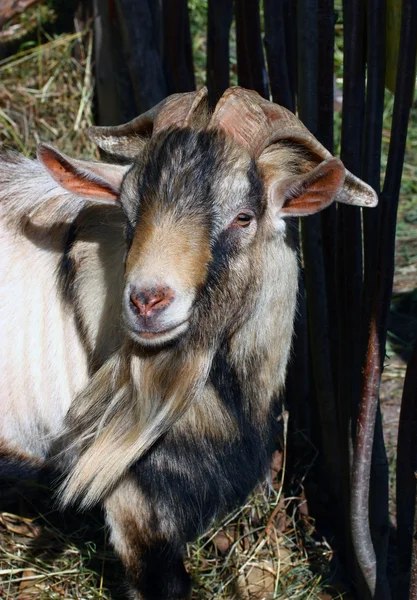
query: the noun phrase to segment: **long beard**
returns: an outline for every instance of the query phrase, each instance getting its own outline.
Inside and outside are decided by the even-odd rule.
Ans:
[[[224,339],[229,337],[240,327],[249,306],[254,303],[251,293],[243,288],[242,296],[247,299],[236,304],[230,292],[230,269],[223,271],[221,280],[197,301],[191,318],[189,331],[172,346],[153,351],[143,349],[127,338],[120,350],[113,355],[94,376],[89,385],[74,401],[67,416],[64,437],[68,440],[65,447],[75,449],[75,461],[60,490],[60,496],[63,506],[78,499],[82,507],[86,508],[97,502],[110,492],[130,466],[144,455],[163,434],[169,431],[188,409],[203,394],[212,366],[213,359]]]
[[[78,499],[82,508],[87,508],[107,495],[130,466],[144,455],[161,436],[168,431],[202,393],[209,375],[215,350],[202,344],[187,345],[186,350],[180,341],[177,346],[153,352],[145,352],[129,340],[122,347],[95,375],[86,389],[75,399],[66,419],[66,430],[67,448],[71,448],[79,458],[74,464],[60,489],[60,498],[63,506]]]

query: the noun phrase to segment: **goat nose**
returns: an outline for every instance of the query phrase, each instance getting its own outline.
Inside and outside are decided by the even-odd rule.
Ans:
[[[159,286],[140,290],[135,288],[131,288],[130,297],[131,304],[135,312],[138,312],[141,317],[148,317],[153,315],[157,311],[165,309],[174,299],[174,293],[172,289],[166,286]]]

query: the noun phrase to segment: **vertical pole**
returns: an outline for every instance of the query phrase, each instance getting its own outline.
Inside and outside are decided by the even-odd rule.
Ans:
[[[269,88],[262,43],[260,21],[259,0],[235,0],[236,22],[237,58],[238,64],[238,79],[239,85],[246,88],[253,89],[265,98],[269,98]]]
[[[233,0],[209,0],[208,7],[207,57],[207,84],[210,104],[214,107],[220,97],[229,86],[229,72],[230,68],[229,57],[229,42],[230,30],[233,17]]]
[[[398,436],[396,493],[397,517],[397,556],[398,560],[396,600],[417,600],[417,584],[416,523],[417,513],[416,509],[417,491],[416,479],[417,465],[417,450],[416,446],[417,434],[417,340],[408,365],[404,385],[401,407]]]
[[[195,87],[194,67],[193,63],[191,35],[187,0],[163,0],[163,19],[164,43],[163,54],[164,72],[167,85],[167,94],[193,91]]]
[[[302,243],[305,268],[305,282],[308,301],[307,310],[310,339],[310,355],[318,411],[320,438],[316,441],[321,445],[320,450],[322,470],[320,475],[322,487],[330,491],[330,497],[338,497],[339,467],[337,438],[334,434],[337,424],[334,403],[334,392],[331,367],[329,341],[329,328],[327,304],[326,281],[322,249],[323,243],[321,232],[319,215],[314,215],[302,221]],[[298,38],[297,42],[298,64],[298,105],[300,118],[313,134],[317,134],[318,124],[318,0],[299,0],[297,7],[297,24]]]
[[[386,4],[385,0],[370,0],[367,4],[367,91],[365,115],[362,177],[380,194],[381,153],[385,82],[385,56]],[[380,581],[385,580],[387,565],[389,516],[388,515],[388,467],[383,436],[380,407],[377,403],[371,474],[369,510],[370,529],[377,561],[378,577]],[[376,209],[363,211],[364,259],[364,277],[362,323],[362,352],[364,357],[366,352],[366,342],[372,317],[373,296],[376,288],[378,267],[380,215],[380,205]]]

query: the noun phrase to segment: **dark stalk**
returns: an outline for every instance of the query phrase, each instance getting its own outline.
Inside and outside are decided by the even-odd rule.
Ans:
[[[390,600],[391,596],[390,591],[386,578],[386,571],[382,572],[375,551],[369,525],[370,517],[369,495],[374,442],[375,420],[378,407],[381,370],[381,350],[377,325],[377,312],[378,298],[376,295],[374,312],[371,323],[363,382],[362,398],[359,411],[352,469],[351,494],[351,527],[353,544],[357,561],[371,597],[378,600]]]
[[[366,102],[362,177],[380,194],[381,150],[384,102],[385,62],[386,0],[370,0],[367,5],[367,98]],[[384,581],[386,577],[388,546],[389,517],[388,512],[388,466],[384,443],[380,410],[378,405],[376,416],[371,475],[370,502],[370,529],[377,560],[379,581]],[[372,316],[372,306],[377,283],[380,224],[380,206],[375,209],[363,211],[364,253],[364,274],[362,328],[362,354],[366,356],[366,341]]]
[[[369,0],[368,7],[367,32],[368,39],[367,50],[367,97],[365,114],[364,143],[362,167],[363,179],[371,185],[379,195],[380,189],[381,155],[385,81],[385,22],[386,4],[385,0]],[[377,269],[379,250],[381,203],[376,209],[364,211],[363,216],[364,244],[364,278],[363,301],[363,321],[366,328],[370,322],[374,295],[377,278]],[[364,343],[364,355],[366,350],[366,343]]]
[[[399,423],[396,478],[397,532],[397,600],[417,599],[417,584],[416,521],[417,516],[416,505],[416,496],[417,488],[416,484],[417,458],[416,443],[417,437],[417,340],[413,352],[408,364],[404,385]]]
[[[417,485],[416,490],[414,508],[413,538],[412,550],[411,567],[411,574],[410,589],[409,600],[417,600]],[[415,481],[417,481],[417,473],[415,473]]]
[[[94,12],[94,37],[95,113],[95,122],[100,125],[117,125],[133,119],[138,113],[129,72],[126,62],[120,31],[114,11],[111,11],[107,0],[93,0]]]
[[[377,562],[369,526],[369,495],[370,477],[375,419],[379,394],[380,372],[381,359],[379,341],[375,319],[373,319],[369,336],[367,358],[364,375],[364,384],[357,424],[357,431],[352,464],[351,523],[352,539],[356,557],[372,598],[381,597],[375,595],[377,578]]]
[[[297,69],[297,14],[296,9],[297,3],[292,0],[283,0],[283,16],[285,28],[286,52],[288,67],[288,74],[290,90],[290,97],[291,103],[287,108],[295,112],[297,84],[298,78]]]
[[[287,53],[288,42],[287,37],[286,24],[284,16],[284,0],[264,0],[264,22],[265,34],[264,41],[268,67],[269,80],[271,91],[273,101],[289,109],[294,111],[294,106],[293,93],[291,88],[289,70],[289,63]]]
[[[236,22],[237,61],[238,73],[238,83],[243,87],[256,90],[262,97],[269,98],[269,91],[268,80],[263,51],[260,21],[259,0],[235,0]]]
[[[214,107],[220,97],[229,86],[230,59],[229,50],[229,42],[230,30],[233,17],[233,0],[209,0],[208,7],[207,55],[207,82],[210,104]]]
[[[358,574],[356,569],[349,523],[351,492],[350,472],[352,467],[353,451],[352,439],[355,434],[355,427],[361,395],[361,368],[360,345],[362,276],[362,243],[360,210],[353,207],[337,205],[337,298],[339,347],[338,358],[338,392],[337,396],[341,461],[342,491],[344,503],[345,542],[347,566],[364,599],[368,597]],[[346,167],[357,175],[361,176],[361,163],[365,100],[365,4],[360,0],[345,0],[343,4],[344,38],[344,67],[341,157]]]
[[[372,380],[376,378],[380,379],[380,372],[385,350],[387,323],[393,282],[396,218],[404,156],[408,122],[414,86],[415,70],[415,60],[417,48],[417,4],[411,0],[403,0],[399,62],[400,67],[397,74],[396,90],[389,152],[386,175],[383,190],[381,196],[381,216],[379,253],[377,270],[378,276],[374,299],[374,320],[380,348],[380,362],[379,366],[373,365],[373,372],[368,375]],[[377,581],[375,597],[389,597],[388,589],[383,580]],[[375,386],[374,397],[370,393],[369,403],[377,403],[376,389],[379,385]],[[366,363],[368,363],[370,356],[369,350]],[[382,589],[378,590],[378,583]]]
[[[333,104],[334,92],[333,93],[334,82],[334,0],[318,0],[318,37],[320,41],[318,45],[318,92],[319,96],[318,109],[318,123],[317,136],[320,142],[331,152],[333,152],[333,119],[334,109]]]
[[[340,326],[339,363],[340,367],[339,378],[339,406],[344,416],[343,421],[346,424],[356,419],[360,394],[360,341],[362,277],[362,249],[360,209],[338,205],[338,235],[340,258],[341,262],[338,266],[339,278],[339,312]],[[365,6],[362,0],[350,0],[344,2],[344,66],[343,111],[341,147],[341,158],[348,169],[360,177],[365,106]]]
[[[318,48],[318,120],[317,139],[333,154],[334,136],[333,118],[334,112],[334,27],[335,16],[333,0],[318,0],[318,37],[320,41]],[[336,212],[336,208],[334,204],[320,214],[322,231],[324,268],[326,279],[327,300],[329,319],[329,323],[337,324],[336,264],[336,233],[337,229]],[[337,360],[338,346],[337,327],[332,327],[329,332],[330,340],[332,373],[334,389],[337,389]]]
[[[318,0],[299,0],[297,6],[297,72],[298,76],[297,85],[298,94],[297,99],[300,118],[313,134],[316,135],[318,127],[318,99],[317,95],[318,87]]]
[[[158,33],[154,31],[154,19],[149,3],[153,0],[114,0],[117,18],[123,43],[124,55],[131,81],[136,107],[136,113],[132,118],[152,107],[166,96],[166,87],[161,58],[157,47]]]
[[[302,222],[302,240],[305,269],[306,294],[308,299],[307,310],[309,328],[312,371],[319,414],[321,443],[322,482],[330,492],[330,497],[337,497],[339,466],[337,447],[337,438],[334,434],[336,427],[336,417],[334,407],[334,393],[331,368],[329,340],[329,327],[327,305],[326,282],[324,269],[319,215],[313,215]],[[317,94],[318,84],[318,0],[300,0],[297,11],[298,49],[298,101],[300,118],[313,134],[317,134],[318,116]]]
[[[381,347],[385,352],[386,333],[392,289],[394,269],[396,220],[406,141],[409,116],[414,91],[417,44],[417,3],[412,0],[403,0],[402,7],[401,31],[398,67],[389,152],[385,179],[381,196],[381,238],[379,269],[381,280],[381,290],[380,317],[379,324],[381,340]],[[399,553],[399,571],[400,577],[403,566],[402,558],[405,551],[403,546],[404,530],[401,519],[412,523],[412,512],[414,508],[410,506],[407,513],[397,510],[400,516],[399,535],[400,544]],[[412,451],[416,452],[414,439]],[[400,599],[407,596],[404,594]]]
[[[195,83],[190,26],[187,0],[163,0],[164,44],[163,60],[164,66],[164,72],[167,83],[167,94],[185,92],[191,91],[195,89]]]
[[[383,278],[384,294],[382,301],[382,316],[381,327],[384,333],[384,349],[385,345],[386,328],[389,312],[394,269],[396,219],[404,158],[409,116],[414,91],[415,79],[417,40],[417,3],[413,0],[403,0],[402,7],[401,32],[397,77],[390,142],[386,173],[381,198],[381,231],[383,268],[382,273]]]

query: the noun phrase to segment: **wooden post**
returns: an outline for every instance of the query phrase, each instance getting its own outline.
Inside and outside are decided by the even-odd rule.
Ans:
[[[243,87],[256,90],[261,95],[266,98],[269,98],[269,89],[261,36],[259,5],[259,0],[235,0],[236,20],[236,31],[237,47],[238,69],[238,83]]]
[[[207,84],[210,104],[213,108],[220,97],[229,86],[230,59],[229,52],[229,43],[230,29],[233,17],[233,0],[209,0],[208,7],[207,55]]]
[[[337,498],[340,468],[337,437],[333,434],[337,426],[330,355],[326,283],[323,258],[320,215],[314,215],[302,221],[302,243],[305,271],[305,278],[307,301],[307,312],[310,342],[310,356],[314,386],[314,395],[318,410],[316,426],[318,437],[313,440],[319,445],[321,469],[320,476],[320,487],[328,489],[330,498]],[[318,0],[300,0],[297,7],[298,55],[298,105],[300,118],[313,134],[317,134],[318,118]]]
[[[416,502],[417,487],[416,483],[417,461],[417,450],[416,446],[417,434],[417,340],[407,368],[402,399],[398,435],[398,441],[396,481],[397,531],[397,590],[396,600],[417,600],[417,581],[416,526],[415,521],[417,517]]]
[[[165,79],[167,83],[167,94],[186,92],[195,90],[195,82],[190,27],[187,0],[163,0],[164,44],[164,69]]]
[[[154,29],[153,14],[149,4],[153,0],[114,0],[122,38],[125,58],[131,80],[138,114],[144,112],[159,102],[167,95],[167,91],[162,67],[162,63],[157,44],[158,36]]]

